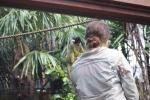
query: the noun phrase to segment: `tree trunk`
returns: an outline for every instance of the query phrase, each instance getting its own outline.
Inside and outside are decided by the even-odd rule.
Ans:
[[[150,100],[150,91],[149,86],[148,73],[147,66],[148,68],[146,55],[144,48],[145,50],[145,45],[142,31],[141,30],[141,25],[134,24],[128,23],[126,25],[126,48],[130,48],[129,52],[128,53],[128,57],[131,58],[131,56],[135,58],[136,59],[129,59],[130,63],[134,60],[136,61],[135,66],[139,66],[141,70],[141,75],[140,79],[141,78],[140,80],[138,76],[137,78],[137,86],[139,90],[140,96],[140,100]],[[132,51],[132,55],[131,53]]]

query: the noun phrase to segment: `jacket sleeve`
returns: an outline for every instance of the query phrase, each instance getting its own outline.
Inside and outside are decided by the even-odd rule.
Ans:
[[[122,53],[120,53],[120,58],[121,56],[120,61],[121,59],[119,66],[118,65],[118,70],[122,86],[125,96],[127,99],[128,100],[139,100],[139,95],[135,81],[133,77],[133,76],[132,72],[131,67],[126,59]]]

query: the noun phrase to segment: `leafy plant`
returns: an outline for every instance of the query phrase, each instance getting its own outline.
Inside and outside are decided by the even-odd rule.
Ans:
[[[18,67],[22,67],[22,71],[21,76],[22,78],[24,74],[26,77],[28,74],[29,76],[31,72],[33,76],[38,76],[38,73],[42,71],[42,69],[47,68],[51,68],[49,69],[54,68],[58,67],[57,66],[57,59],[52,56],[47,52],[43,51],[33,51],[31,52],[30,52],[21,58],[18,63],[14,66],[14,70],[15,69]]]

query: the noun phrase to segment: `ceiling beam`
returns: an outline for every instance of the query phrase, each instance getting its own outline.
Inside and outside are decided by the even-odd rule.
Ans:
[[[96,0],[0,0],[0,6],[9,7],[22,8],[35,10],[39,10],[53,12],[67,14],[83,16],[96,18],[105,19],[121,20],[122,21],[139,23],[144,24],[150,24],[150,1],[148,0],[98,0],[100,1]]]
[[[128,4],[132,4],[141,6],[145,6],[150,7],[150,0],[111,0],[114,1]]]

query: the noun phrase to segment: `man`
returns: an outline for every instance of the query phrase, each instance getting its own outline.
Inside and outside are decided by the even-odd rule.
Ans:
[[[71,74],[71,78],[76,90],[78,94],[78,100],[139,100],[139,96],[137,88],[133,77],[131,71],[129,64],[123,55],[123,54],[116,50],[108,48],[109,30],[107,26],[103,23],[97,22],[99,21],[95,21],[89,23],[86,29],[86,41],[88,50],[79,57],[75,62],[72,67]]]

